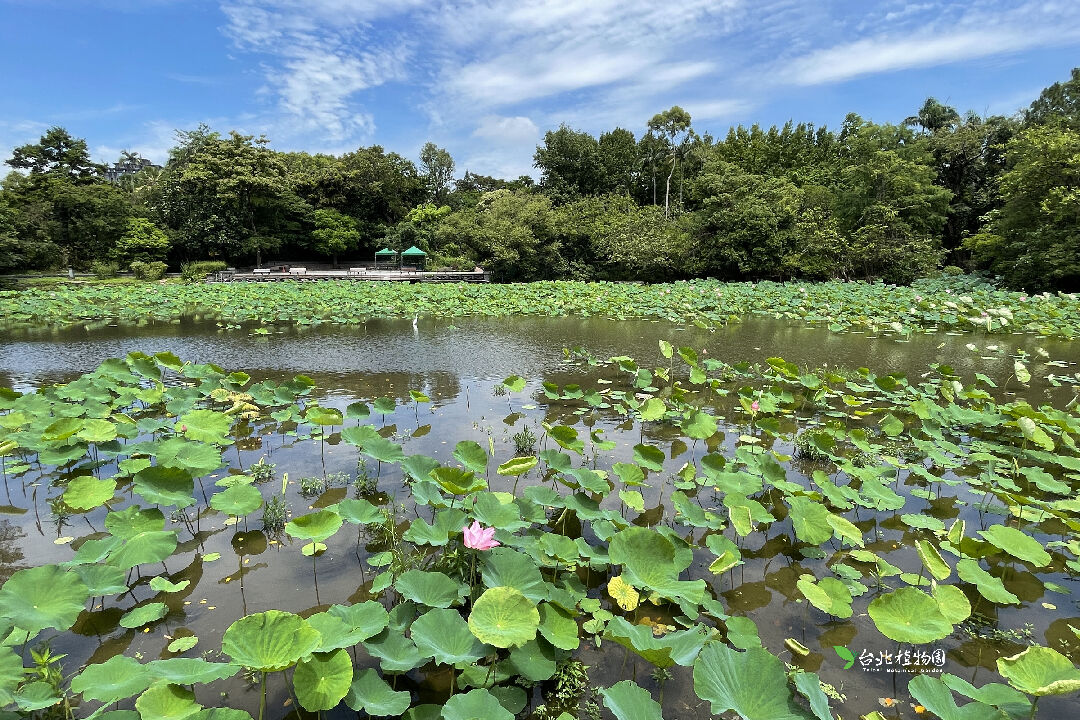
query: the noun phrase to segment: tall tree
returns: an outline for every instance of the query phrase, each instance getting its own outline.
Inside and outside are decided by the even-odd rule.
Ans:
[[[563,124],[558,130],[545,133],[543,144],[538,146],[534,154],[534,164],[541,172],[540,188],[557,204],[571,201],[579,197],[597,194],[603,191],[605,174],[600,155],[600,147],[596,138],[589,133],[576,131]]]
[[[1025,121],[1029,124],[1041,125],[1059,121],[1074,130],[1080,130],[1080,68],[1073,68],[1069,80],[1055,83],[1043,90],[1039,97],[1031,105],[1025,114]]]
[[[433,142],[427,142],[420,151],[420,170],[425,177],[430,199],[437,204],[442,204],[445,200],[452,183],[455,165],[453,158],[447,150],[437,147]]]
[[[934,133],[951,128],[960,122],[961,118],[956,109],[941,103],[933,97],[928,97],[915,116],[910,116],[903,121],[905,125],[921,127],[925,132]]]
[[[27,144],[14,149],[12,156],[6,163],[13,168],[28,171],[33,175],[46,175],[61,176],[76,182],[93,182],[102,170],[101,166],[91,161],[85,140],[72,137],[64,128],[56,126],[49,129],[40,139],[38,143]]]
[[[669,216],[670,206],[670,196],[671,180],[676,168],[677,159],[691,133],[691,115],[679,106],[674,106],[669,109],[655,115],[651,118],[648,124],[649,129],[663,137],[666,142],[669,155],[670,164],[666,182],[665,195],[665,217]]]
[[[635,174],[638,164],[638,152],[637,143],[632,132],[622,128],[617,128],[600,136],[598,144],[599,157],[605,176],[605,190],[612,191],[616,190],[629,196],[633,187]]]
[[[155,199],[154,207],[167,226],[176,231],[189,257],[206,256],[231,257],[254,256],[257,265],[261,265],[264,252],[275,251],[291,236],[298,232],[310,209],[289,187],[285,165],[280,155],[267,148],[269,140],[233,132],[226,138],[201,130],[181,135],[181,144],[173,152]]]
[[[1019,133],[1007,146],[1008,169],[999,180],[1004,205],[991,216],[991,222],[985,231],[970,238],[967,243],[976,261],[1003,275],[1009,283],[1035,290],[1055,288],[1080,290],[1080,131],[1059,125],[1034,125]]]

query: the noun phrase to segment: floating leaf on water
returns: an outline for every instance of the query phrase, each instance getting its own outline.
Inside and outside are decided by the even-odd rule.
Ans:
[[[147,604],[134,608],[123,615],[119,621],[120,626],[133,629],[141,627],[164,617],[168,612],[168,607],[163,602],[156,602]]]

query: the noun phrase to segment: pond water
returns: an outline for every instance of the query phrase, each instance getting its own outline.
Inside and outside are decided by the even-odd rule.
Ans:
[[[373,320],[359,327],[321,326],[277,329],[266,335],[189,318],[177,323],[11,332],[0,341],[0,384],[25,392],[46,384],[70,381],[105,360],[132,352],[171,352],[183,359],[248,372],[254,380],[283,380],[301,372],[315,380],[319,404],[344,410],[350,403],[388,396],[399,402],[395,412],[369,419],[408,454],[426,454],[448,463],[456,441],[474,440],[494,452],[488,470],[514,454],[513,435],[527,427],[541,437],[541,421],[603,431],[616,448],[600,454],[599,468],[630,459],[632,445],[644,441],[664,449],[667,474],[699,459],[709,450],[681,442],[664,424],[640,424],[603,411],[579,414],[580,404],[546,398],[541,383],[578,384],[584,389],[626,382],[617,366],[568,361],[563,348],[583,348],[594,357],[631,356],[644,367],[667,365],[658,351],[659,341],[696,348],[706,357],[732,363],[781,356],[805,369],[868,367],[879,375],[898,372],[917,379],[933,363],[947,364],[967,380],[980,372],[996,382],[998,397],[1062,406],[1073,396],[1072,386],[1054,387],[1046,376],[1076,373],[1080,346],[1035,336],[930,334],[866,336],[756,317],[713,330],[658,322],[563,318],[462,319]],[[181,529],[180,546],[163,569],[173,581],[190,580],[188,588],[168,595],[169,616],[145,633],[117,626],[133,597],[141,601],[155,594],[141,582],[125,600],[99,600],[53,648],[69,654],[65,671],[121,653],[148,660],[174,656],[165,650],[170,638],[193,633],[201,639],[194,654],[219,647],[223,631],[243,614],[278,608],[307,615],[333,604],[365,601],[376,570],[362,563],[384,547],[343,530],[329,540],[315,572],[296,541],[261,533],[257,513],[233,527],[222,514],[208,510],[168,526]],[[826,621],[802,600],[795,581],[821,561],[799,552],[787,521],[740,540],[744,564],[718,577],[708,571],[712,555],[698,550],[687,576],[706,579],[729,613],[754,619],[766,649],[819,675],[848,699],[832,706],[846,718],[879,709],[888,717],[914,717],[903,674],[844,669],[832,646],[873,653],[898,650],[868,620],[864,601],[851,619]],[[1076,584],[1068,574],[1013,571],[1003,582],[1024,604],[994,612],[997,632],[958,632],[932,646],[946,651],[944,669],[978,685],[1000,680],[993,661],[1033,642],[1054,647],[1080,662],[1080,643],[1065,623],[1078,617]],[[358,453],[335,432],[320,442],[289,424],[251,423],[225,455],[235,473],[262,459],[276,464],[275,485],[285,472],[292,481],[286,496],[294,516],[353,497]],[[70,516],[58,526],[47,501],[49,481],[31,471],[5,478],[5,507],[0,508],[0,572],[71,559],[71,547],[53,540],[72,536],[72,546],[103,531],[104,509]],[[576,656],[593,668],[592,683],[605,686],[629,677],[658,696],[650,665],[613,644],[580,649]],[[906,570],[919,567],[907,529],[893,512],[864,513],[858,520],[875,550]],[[380,501],[402,505],[400,522],[431,513],[412,506],[400,467],[368,463]],[[675,667],[663,693],[666,718],[705,716],[687,668]],[[671,485],[657,473],[651,487],[641,487],[645,512],[628,514],[638,526],[672,522]],[[442,702],[448,693],[445,673],[420,669],[396,681],[422,702]],[[239,677],[199,690],[199,702],[214,706],[213,692],[228,693],[228,705],[256,712],[259,692]],[[926,503],[925,512],[982,527],[991,520],[973,506],[976,496],[966,506],[941,498]],[[722,436],[714,448],[730,458],[747,423],[719,400]],[[269,718],[296,711],[281,675],[270,680]],[[1040,718],[1072,717],[1080,713],[1077,700],[1047,698],[1039,703]],[[1015,357],[1025,352],[1033,380],[1026,388],[1013,377]],[[523,393],[501,393],[501,381],[512,374],[529,380]],[[788,637],[810,648],[810,655],[792,660],[783,649]],[[196,497],[205,501],[224,470],[196,484]],[[300,478],[331,479],[323,488],[301,490]],[[1051,578],[1072,594],[1047,594],[1041,581]],[[514,483],[491,472],[491,489],[509,491]],[[769,439],[765,446],[790,455],[792,444]],[[411,403],[409,390],[423,391],[432,403]],[[602,578],[591,577],[592,596],[603,597]],[[521,480],[522,487],[540,482],[535,472]],[[896,707],[884,709],[879,698],[897,698]],[[343,706],[326,717],[353,717]],[[375,665],[360,651],[357,666]],[[620,508],[614,492],[603,505]],[[337,473],[344,473],[350,484],[334,484]],[[910,486],[895,489],[910,500]]]

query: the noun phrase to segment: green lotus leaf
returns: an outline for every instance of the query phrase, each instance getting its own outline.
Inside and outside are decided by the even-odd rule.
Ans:
[[[446,609],[434,609],[426,612],[415,620],[410,627],[411,637],[422,655],[433,656],[438,663],[452,665],[475,662],[491,652],[492,648],[479,641],[470,631],[470,627],[457,611]]]
[[[157,508],[143,510],[137,505],[127,507],[123,510],[110,512],[105,519],[105,526],[109,533],[119,538],[128,539],[143,532],[164,531],[165,521],[163,513]]]
[[[72,480],[63,494],[63,502],[68,506],[76,510],[90,510],[98,507],[113,499],[116,488],[116,481],[110,478],[99,480],[91,476],[81,476]]]
[[[543,682],[553,677],[557,669],[557,655],[553,647],[542,638],[538,637],[522,645],[513,648],[510,653],[510,666],[514,674],[519,675],[529,682]]]
[[[645,401],[638,410],[641,420],[649,422],[659,420],[666,414],[667,407],[662,399],[653,397]]]
[[[1050,564],[1052,558],[1035,539],[1015,528],[1003,525],[994,525],[987,529],[978,532],[990,543],[1016,558],[1028,562],[1037,567],[1044,567]]]
[[[365,442],[361,447],[361,453],[381,462],[392,463],[400,463],[404,458],[401,446],[384,438],[378,436]]]
[[[172,640],[167,647],[168,652],[173,653],[182,653],[193,648],[198,644],[199,640],[198,636],[184,636]]]
[[[713,416],[704,411],[699,410],[695,410],[688,419],[681,424],[683,431],[688,437],[696,439],[705,440],[711,437],[716,433],[717,427],[717,419]]]
[[[237,484],[213,495],[210,500],[210,507],[231,516],[242,517],[254,512],[263,505],[263,498],[259,489],[251,485],[245,484]]]
[[[369,654],[380,659],[380,666],[384,673],[402,673],[407,672],[421,665],[427,658],[421,655],[412,641],[400,632],[396,632],[391,629],[387,629],[377,634],[363,643]]]
[[[874,599],[869,605],[868,612],[879,631],[887,637],[897,642],[919,644],[931,642],[945,638],[952,632],[953,626],[940,611],[937,602],[927,594],[915,588],[905,587]]]
[[[524,689],[516,686],[495,686],[488,689],[496,697],[503,708],[515,716],[522,712],[522,711],[528,703],[528,697]],[[439,718],[437,713],[434,718]]]
[[[476,476],[474,472],[454,467],[439,467],[432,471],[430,475],[444,491],[454,495],[462,495],[486,489],[488,483],[482,478]]]
[[[822,688],[820,680],[816,673],[808,672],[796,672],[793,679],[797,691],[808,700],[812,711],[817,720],[835,720],[829,706],[829,700]]]
[[[534,603],[546,599],[549,594],[549,586],[543,578],[537,565],[531,558],[516,550],[504,547],[497,547],[485,553],[483,557],[482,578],[485,586],[492,588],[502,586],[513,587]]]
[[[395,691],[381,678],[376,670],[369,668],[355,676],[345,698],[346,705],[357,712],[364,711],[370,716],[400,716],[406,711],[411,703],[411,694],[405,691]]]
[[[829,521],[830,514],[823,504],[802,496],[792,496],[787,499],[791,509],[790,516],[795,533],[800,541],[813,545],[819,545],[830,539],[833,535],[833,528]]]
[[[371,425],[358,425],[352,427],[344,428],[341,432],[341,437],[348,443],[355,446],[363,447],[368,443],[382,438],[375,427]]]
[[[563,650],[574,650],[579,647],[580,641],[578,624],[568,611],[556,605],[544,602],[538,606],[540,617],[539,633],[553,646]]]
[[[578,431],[574,428],[568,426],[560,425],[552,427],[548,430],[548,434],[555,440],[557,444],[564,448],[580,454],[584,452],[584,442],[578,436]]]
[[[163,602],[155,602],[133,608],[122,616],[119,621],[120,626],[131,629],[138,628],[163,618],[168,612],[168,607]]]
[[[754,648],[741,652],[720,643],[708,643],[700,653],[693,666],[694,689],[699,698],[710,702],[713,715],[734,711],[745,720],[807,720],[811,717],[795,702],[788,686],[785,669],[778,658],[762,648]]]
[[[87,587],[90,598],[94,597],[119,594],[127,591],[127,572],[114,566],[93,564],[95,565],[75,565],[74,570]]]
[[[637,464],[619,462],[613,465],[612,469],[620,479],[625,486],[639,486],[644,484],[644,474],[641,468]]]
[[[649,626],[631,624],[621,617],[616,616],[607,623],[604,632],[604,638],[609,639],[631,650],[652,664],[660,668],[668,668],[675,665],[692,666],[708,637],[708,631],[702,625],[656,637]]]
[[[477,599],[472,608],[468,622],[469,627],[474,635],[483,642],[499,648],[506,648],[522,645],[535,637],[538,629],[540,619],[537,607],[519,591],[512,587],[502,586],[488,589]]]
[[[203,684],[235,676],[242,669],[238,664],[210,662],[202,658],[170,658],[150,662],[146,666],[148,671],[156,679],[183,685]]]
[[[123,545],[110,552],[107,560],[108,564],[127,570],[138,565],[154,563],[158,563],[166,559],[177,549],[177,536],[175,531],[147,531],[134,536],[125,541]]]
[[[336,504],[336,511],[344,520],[356,525],[368,525],[381,521],[382,516],[377,506],[364,499],[344,499]]]
[[[1031,715],[1032,701],[1025,694],[1007,685],[999,683],[987,683],[977,689],[967,681],[957,676],[944,672],[940,677],[945,684],[955,692],[984,704],[993,706],[1005,712],[1011,717],[1025,717]]]
[[[403,473],[414,480],[420,481],[425,480],[430,477],[430,473],[441,465],[436,459],[423,455],[410,455],[401,462],[401,466]]]
[[[297,517],[287,523],[285,527],[286,533],[295,538],[320,543],[326,540],[335,534],[343,523],[342,518],[336,511],[325,509]]]
[[[365,419],[370,416],[371,409],[367,404],[360,402],[352,402],[346,408],[345,417],[349,419]]]
[[[648,691],[629,680],[624,680],[609,688],[601,688],[599,692],[603,697],[603,703],[613,714],[617,720],[663,720],[661,705],[656,702]]]
[[[383,397],[375,400],[372,404],[373,409],[380,414],[385,415],[393,413],[396,408],[396,402],[391,398],[387,397]]]
[[[326,611],[330,614],[340,618],[350,626],[353,632],[366,635],[362,640],[373,636],[387,627],[389,615],[380,603],[373,601],[366,601],[361,603],[350,605],[333,605]]]
[[[453,452],[453,457],[456,459],[468,470],[478,474],[483,474],[486,470],[488,457],[486,452],[479,444],[474,441],[462,441],[457,443]]]
[[[935,583],[932,591],[932,595],[943,617],[949,622],[955,624],[966,620],[971,614],[971,606],[967,597],[959,587],[952,585],[939,585]]]
[[[247,616],[236,621],[225,631],[222,641],[222,650],[233,662],[258,671],[275,672],[290,667],[303,657],[314,651],[321,641],[319,633],[298,616],[287,612],[272,610]]]
[[[161,681],[152,685],[140,695],[135,704],[142,720],[182,720],[193,716],[203,708],[195,701],[194,693],[176,685]]]
[[[538,460],[536,456],[528,456],[526,457],[515,457],[499,465],[497,469],[498,474],[506,476],[519,476],[526,473],[538,464]]]
[[[482,492],[477,495],[472,509],[473,517],[483,525],[511,532],[526,527],[530,524],[522,520],[520,507],[512,501],[512,496],[504,493],[501,499],[498,493]]]
[[[1080,689],[1080,672],[1067,657],[1052,648],[1033,646],[1016,655],[997,659],[998,672],[1017,690],[1038,697],[1069,693]]]
[[[919,556],[928,572],[938,581],[947,579],[951,574],[951,569],[939,552],[932,544],[925,540],[916,540],[916,549]]]
[[[353,666],[348,651],[344,649],[337,649],[331,652],[315,652],[309,657],[298,661],[293,673],[293,685],[298,703],[305,709],[311,712],[330,710],[337,706],[348,694],[353,680]]]
[[[16,706],[25,713],[52,707],[58,704],[61,700],[55,689],[50,683],[42,681],[34,681],[23,685],[13,696]]]
[[[692,561],[692,551],[678,552],[671,540],[654,530],[638,527],[631,527],[614,534],[609,544],[609,558],[612,563],[622,565],[624,569],[623,579],[637,588],[654,591],[667,598],[699,603],[705,594],[705,580],[680,581],[676,578]]]
[[[190,580],[184,580],[178,583],[174,583],[163,576],[158,576],[151,579],[149,584],[151,588],[157,592],[178,592],[183,590],[190,585]]]
[[[337,409],[318,406],[309,406],[306,411],[304,418],[306,423],[322,426],[340,426],[343,422],[343,417],[341,412]]]
[[[852,613],[851,603],[852,597],[849,588],[836,578],[826,577],[817,582],[811,575],[802,575],[797,582],[797,588],[809,602],[821,611],[842,619],[851,617]]]
[[[174,427],[177,432],[182,433],[187,439],[219,445],[223,445],[228,443],[226,436],[230,431],[232,424],[232,417],[221,412],[212,410],[200,409],[191,411],[181,416]]]
[[[958,707],[950,689],[940,678],[929,675],[918,675],[909,681],[908,690],[917,701],[930,712],[942,720],[1009,720],[1009,716],[1003,712],[981,702],[974,702]]]
[[[512,375],[503,380],[502,385],[507,388],[511,392],[521,392],[526,386],[526,380],[516,375]]]
[[[658,472],[662,471],[665,457],[663,451],[655,447],[642,444],[634,445],[633,452],[633,458],[635,463],[640,466],[653,471]]]
[[[157,465],[140,470],[135,476],[134,490],[147,502],[163,506],[175,506],[182,509],[194,504],[194,482],[189,472],[180,468]]]
[[[75,572],[67,572],[54,565],[44,565],[37,567],[15,571],[0,590],[0,616],[8,619],[32,637],[45,628],[54,628],[61,631],[66,630],[73,625],[89,596],[88,588]]]
[[[486,689],[475,689],[466,693],[454,695],[444,704],[441,716],[443,720],[514,720],[514,715],[503,707],[496,696]]]
[[[830,513],[827,519],[828,524],[832,527],[837,537],[841,538],[858,547],[864,547],[864,543],[862,531],[853,523],[848,519],[838,515]]]
[[[146,444],[145,451],[153,453],[156,457],[159,465],[184,469],[190,472],[193,476],[197,477],[211,473],[222,465],[221,451],[212,445],[204,443],[185,440],[181,438],[170,438],[170,439]]]
[[[1000,604],[1020,604],[1019,598],[1005,588],[1001,579],[993,576],[979,565],[977,561],[967,558],[963,558],[956,564],[956,570],[959,577],[966,582],[975,584],[980,594],[988,600]]]
[[[467,593],[467,587],[459,582],[453,580],[443,573],[417,570],[409,570],[399,576],[394,585],[395,589],[404,597],[420,604],[436,608],[447,608],[459,602],[462,597]]]
[[[117,439],[117,427],[114,423],[101,419],[86,419],[83,428],[77,433],[77,437],[87,442],[102,444]]]
[[[146,690],[155,679],[144,666],[129,656],[117,655],[102,663],[90,664],[78,675],[72,679],[70,687],[72,692],[82,694],[84,700],[99,701],[106,705],[131,697]]]

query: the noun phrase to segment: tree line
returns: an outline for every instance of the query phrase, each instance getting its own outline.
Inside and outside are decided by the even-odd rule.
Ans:
[[[209,259],[256,265],[270,258],[309,259],[369,258],[383,245],[399,250],[415,245],[429,253],[429,266],[464,269],[480,264],[505,282],[560,278],[646,280],[709,276],[727,279],[874,278],[903,283],[948,265],[995,274],[1017,288],[1074,290],[1080,282],[1080,68],[1069,79],[1046,88],[1028,109],[1012,117],[964,114],[931,98],[900,124],[878,124],[850,113],[838,130],[790,122],[781,127],[732,127],[722,139],[695,132],[690,114],[678,106],[655,115],[639,135],[620,127],[596,136],[564,126],[546,133],[533,158],[539,178],[502,179],[468,172],[455,180],[455,163],[449,152],[428,142],[416,162],[375,145],[338,156],[272,150],[265,137],[217,133],[205,126],[181,132],[164,168],[149,167],[110,183],[90,159],[86,143],[58,127],[14,151],[7,163],[15,169],[0,184],[0,271],[87,266],[94,261],[179,263]]]

